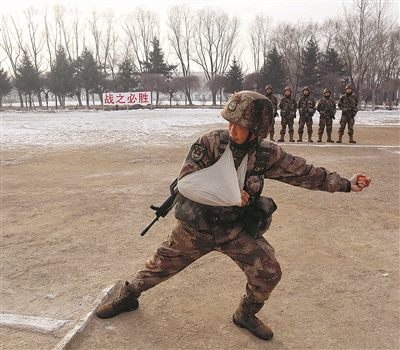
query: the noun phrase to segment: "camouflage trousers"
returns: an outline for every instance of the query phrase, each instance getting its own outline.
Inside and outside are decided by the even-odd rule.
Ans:
[[[312,126],[313,124],[313,120],[312,116],[305,115],[301,115],[299,121],[299,127],[298,132],[299,136],[300,134],[302,135],[304,130],[304,126],[307,125],[307,133],[311,135],[313,132]]]
[[[325,117],[326,116],[322,117],[322,115],[319,120],[318,136],[319,135],[323,135],[325,127],[326,125],[326,132],[329,134],[331,134],[333,129],[332,125],[333,123],[333,119],[330,117],[329,116]]]
[[[274,124],[275,126],[275,118],[272,118],[271,120],[270,133],[270,137],[273,137],[275,133]]]
[[[343,135],[347,124],[348,127],[348,135],[351,136],[354,134],[354,128],[355,120],[354,116],[347,116],[342,114],[340,122],[340,126],[338,132],[339,135]]]
[[[286,131],[286,127],[288,127],[289,134],[294,134],[294,117],[282,117],[281,120],[281,129],[280,133],[283,137],[285,135]]]
[[[162,244],[158,248],[153,255],[136,274],[130,284],[132,289],[139,294],[172,277],[198,259],[212,251],[216,251],[227,255],[234,261],[245,274],[247,279],[246,288],[246,294],[248,299],[253,302],[261,303],[268,299],[272,291],[281,279],[281,271],[280,266],[275,257],[275,252],[273,247],[262,237],[255,239],[243,231],[234,239],[225,243],[220,244],[216,244],[211,241],[207,241],[196,236],[196,232],[184,223],[178,221],[172,232]]]

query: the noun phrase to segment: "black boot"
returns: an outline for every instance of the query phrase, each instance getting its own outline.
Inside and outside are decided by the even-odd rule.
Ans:
[[[297,141],[298,142],[302,142],[302,135],[304,134],[300,133],[299,132],[299,137]]]
[[[308,142],[313,142],[312,137],[312,133],[308,133]]]
[[[97,317],[104,319],[109,318],[116,316],[121,313],[125,312],[129,312],[135,310],[140,306],[137,299],[138,295],[134,292],[129,289],[129,283],[130,282],[126,281],[120,292],[119,296],[109,302],[105,303],[98,308],[96,312]]]
[[[261,339],[265,340],[269,340],[273,338],[273,334],[272,330],[259,319],[254,315],[259,312],[264,305],[264,303],[252,303],[245,296],[242,297],[238,308],[233,316],[233,323],[238,326],[242,328],[246,328],[255,336]]]
[[[349,143],[355,143],[357,142],[353,139],[353,135],[349,135]]]
[[[339,133],[339,138],[337,142],[338,143],[342,143],[342,136],[344,135],[340,134]]]
[[[322,142],[322,134],[318,134],[318,138],[317,142]]]
[[[289,141],[291,142],[295,142],[294,138],[293,137],[293,133],[291,133],[289,134],[290,138]]]
[[[328,142],[333,143],[334,141],[331,137],[331,133],[326,134],[328,135],[327,143]]]

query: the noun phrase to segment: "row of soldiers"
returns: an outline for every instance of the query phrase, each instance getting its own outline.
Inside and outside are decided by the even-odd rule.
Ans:
[[[299,137],[297,142],[302,142],[303,136],[304,126],[307,125],[308,142],[313,142],[312,138],[313,128],[312,130],[313,116],[317,110],[320,115],[318,133],[318,142],[322,142],[322,138],[325,127],[327,134],[327,142],[335,142],[332,138],[332,125],[336,112],[336,104],[333,98],[331,98],[331,89],[325,88],[323,92],[324,96],[318,100],[317,105],[314,99],[310,94],[309,86],[305,86],[302,91],[303,95],[298,101],[292,96],[292,91],[290,87],[285,87],[284,94],[278,105],[278,98],[272,94],[273,90],[272,85],[267,85],[265,89],[266,95],[272,103],[275,111],[274,116],[278,116],[277,110],[280,109],[281,125],[280,138],[277,142],[284,142],[287,126],[289,131],[290,142],[294,142],[294,119],[298,108],[300,114],[298,133]],[[353,94],[353,88],[351,84],[347,84],[345,88],[346,93],[341,96],[337,106],[342,112],[337,143],[342,143],[342,138],[347,124],[348,128],[349,142],[356,143],[353,137],[354,131],[354,118],[358,111],[358,100],[357,96]],[[275,141],[273,137],[275,132],[274,127],[275,122],[273,118],[270,134],[270,140]]]

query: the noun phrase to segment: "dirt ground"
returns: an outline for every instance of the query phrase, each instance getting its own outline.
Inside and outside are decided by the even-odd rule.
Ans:
[[[275,332],[273,341],[266,342],[253,337],[249,332],[234,325],[231,318],[245,287],[245,278],[237,266],[224,255],[211,253],[168,281],[144,293],[138,310],[107,320],[91,318],[85,328],[68,344],[67,349],[138,349],[189,350],[206,349],[241,350],[246,349],[297,349],[334,350],[400,349],[399,296],[399,172],[400,156],[398,127],[360,127],[355,130],[356,145],[349,145],[345,136],[343,145],[322,143],[282,143],[285,150],[305,158],[311,163],[334,170],[347,177],[362,171],[372,177],[371,187],[361,193],[328,193],[301,189],[273,181],[266,181],[264,194],[273,197],[278,206],[270,229],[265,236],[274,248],[284,276],[259,315]],[[1,350],[54,349],[88,311],[105,287],[130,278],[171,230],[175,220],[172,213],[155,224],[143,238],[140,233],[155,216],[149,205],[160,205],[169,193],[169,185],[175,178],[193,137],[184,146],[171,143],[169,147],[132,147],[121,142],[106,146],[84,147],[18,148],[1,152],[1,313],[68,321],[64,326],[49,332],[18,326],[1,327]]]

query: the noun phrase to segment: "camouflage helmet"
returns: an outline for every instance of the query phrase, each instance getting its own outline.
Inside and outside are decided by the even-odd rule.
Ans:
[[[304,86],[302,90],[303,93],[305,90],[306,90],[310,92],[310,90],[308,86]]]
[[[329,88],[325,88],[323,92],[325,94],[327,92],[331,93],[331,90]]]
[[[272,85],[266,85],[265,90],[266,92],[267,89],[271,89],[273,92],[273,88]]]
[[[285,93],[287,89],[288,90],[290,91],[291,94],[292,92],[292,91],[290,87],[288,86],[286,86],[284,90]]]
[[[270,100],[265,96],[257,92],[245,90],[236,93],[230,98],[221,112],[221,116],[227,121],[241,126],[247,129],[257,137],[260,139],[266,138],[270,130],[271,124],[273,117],[273,106]]]
[[[345,88],[346,91],[348,88],[349,88],[353,90],[354,90],[351,84],[347,84]]]

